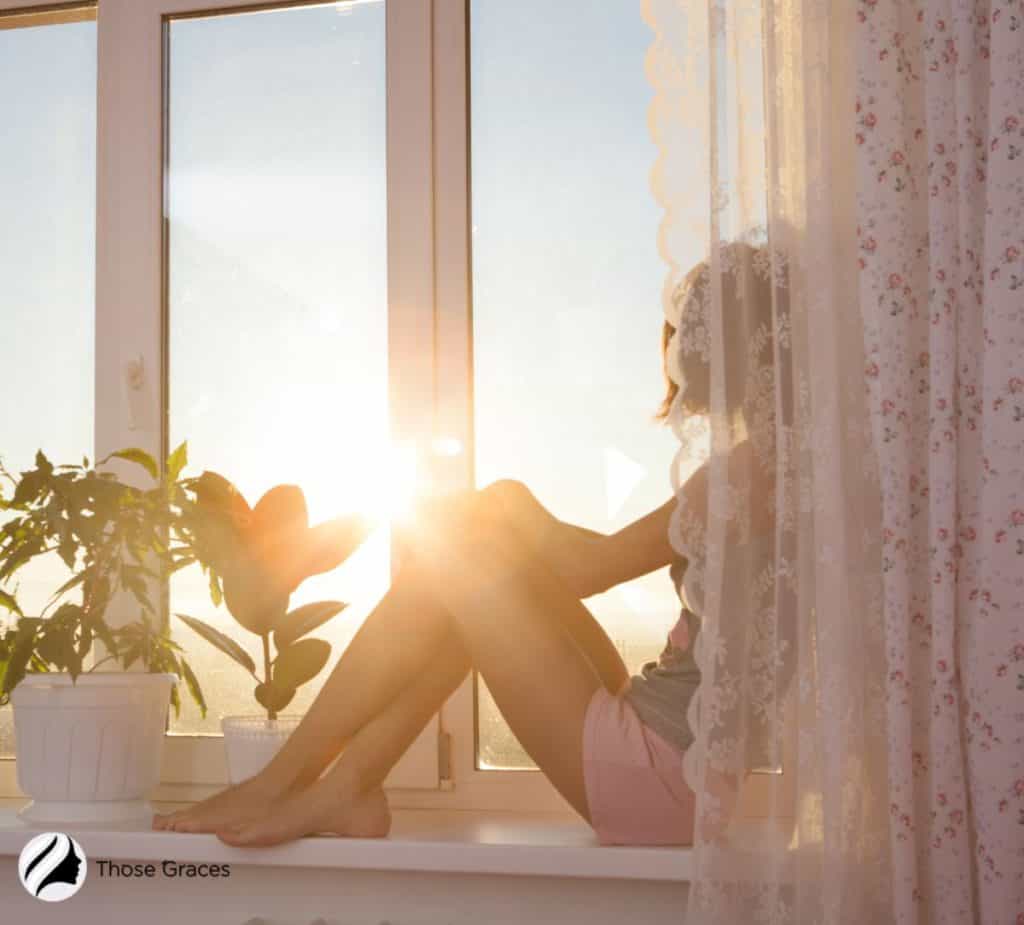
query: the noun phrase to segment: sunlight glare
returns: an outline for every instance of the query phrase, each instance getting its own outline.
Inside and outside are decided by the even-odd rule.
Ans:
[[[391,521],[408,521],[414,512],[416,501],[422,489],[420,482],[420,463],[418,449],[413,441],[405,441],[392,446],[389,455],[388,463],[385,469],[388,488],[382,498],[384,511]]]
[[[452,457],[460,455],[463,449],[461,441],[452,437],[438,437],[432,443],[432,450],[435,455],[439,456]]]
[[[388,493],[382,508],[393,521],[409,522],[414,515],[418,502],[426,498],[452,490],[452,465],[463,453],[463,445],[457,438],[443,436],[431,440],[429,453],[424,453],[416,441],[400,442],[392,447],[387,471]]]

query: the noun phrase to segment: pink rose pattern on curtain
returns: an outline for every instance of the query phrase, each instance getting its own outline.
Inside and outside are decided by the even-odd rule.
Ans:
[[[1019,0],[863,0],[858,4],[856,137],[858,170],[860,283],[872,416],[883,484],[884,571],[890,764],[890,835],[896,921],[934,924],[979,921],[1024,924],[1024,4]]]

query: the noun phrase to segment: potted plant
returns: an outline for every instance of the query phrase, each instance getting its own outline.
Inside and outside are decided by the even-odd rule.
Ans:
[[[114,452],[91,468],[87,458],[81,464],[55,465],[40,450],[34,468],[15,476],[0,465],[0,511],[11,515],[0,526],[0,607],[16,619],[0,633],[0,706],[10,701],[14,711],[18,785],[32,800],[19,814],[29,822],[117,824],[150,817],[146,795],[158,782],[168,703],[180,710],[177,680],[182,679],[203,713],[206,709],[199,682],[153,605],[153,589],[165,573],[190,561],[187,549],[173,542],[175,522],[189,501],[177,480],[187,458],[184,444],[169,457],[163,479],[153,458],[137,448]],[[29,562],[57,555],[72,573],[39,614],[27,615],[19,603],[14,579]],[[156,483],[149,489],[139,489],[98,468],[114,457],[142,467]],[[114,601],[123,613],[137,612],[134,620],[112,626],[107,617]]]
[[[261,639],[260,666],[239,643],[209,624],[190,615],[178,613],[177,617],[245,670],[255,683],[254,696],[263,711],[260,715],[225,716],[222,721],[230,780],[235,783],[254,775],[272,758],[299,721],[299,715],[281,715],[302,685],[316,677],[330,657],[330,644],[307,635],[347,607],[340,601],[323,601],[289,609],[290,596],[306,578],[335,569],[360,545],[369,527],[360,517],[341,518],[310,527],[304,493],[295,485],[280,485],[268,490],[252,508],[233,484],[218,473],[206,472],[186,485],[195,500],[182,522],[183,534],[208,579],[214,605],[224,604],[236,623]]]

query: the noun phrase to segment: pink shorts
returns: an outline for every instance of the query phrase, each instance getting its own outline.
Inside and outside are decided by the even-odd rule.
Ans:
[[[628,700],[611,694],[602,686],[595,691],[585,713],[583,733],[583,765],[585,786],[592,826],[601,844],[648,845],[690,845],[693,839],[695,797],[683,778],[681,752],[648,726],[644,725]]]

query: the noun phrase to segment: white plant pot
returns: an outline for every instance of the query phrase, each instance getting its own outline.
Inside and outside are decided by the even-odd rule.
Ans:
[[[230,782],[235,785],[253,776],[263,769],[283,745],[302,719],[301,715],[285,714],[271,721],[265,716],[230,716],[222,718],[221,725],[224,736]]]
[[[113,671],[81,673],[75,683],[67,673],[27,674],[12,692],[18,787],[32,799],[19,813],[20,818],[32,824],[64,824],[117,826],[148,821],[153,812],[146,796],[159,783],[163,742],[171,689],[176,680],[174,674]]]

